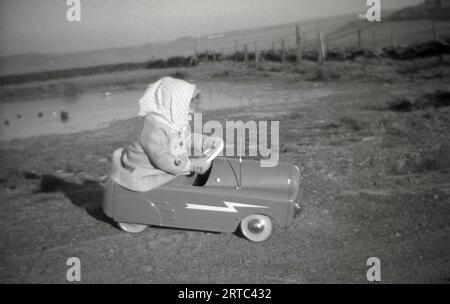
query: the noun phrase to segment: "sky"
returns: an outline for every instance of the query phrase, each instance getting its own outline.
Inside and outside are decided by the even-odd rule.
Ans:
[[[233,30],[259,27],[351,13],[362,13],[367,9],[366,0],[81,0],[81,20],[77,22],[69,22],[66,17],[66,13],[69,8],[65,0],[0,0],[0,56],[33,53],[58,53],[115,47],[123,47],[170,40],[186,36],[198,36],[219,33]],[[423,0],[381,0],[382,10],[394,9],[423,2]]]

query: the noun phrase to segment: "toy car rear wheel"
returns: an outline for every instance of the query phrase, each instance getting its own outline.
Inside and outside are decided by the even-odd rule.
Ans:
[[[262,242],[266,240],[271,236],[273,229],[273,225],[270,217],[264,215],[258,214],[254,214],[248,216],[241,221],[240,226],[241,231],[244,237],[251,241],[256,242]]]
[[[136,224],[119,222],[118,225],[120,229],[126,232],[131,233],[139,233],[144,231],[147,227],[147,225],[140,224]]]

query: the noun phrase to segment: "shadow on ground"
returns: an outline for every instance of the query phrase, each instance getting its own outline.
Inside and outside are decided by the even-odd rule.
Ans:
[[[105,215],[101,207],[104,190],[102,186],[99,182],[86,180],[81,184],[71,183],[53,175],[44,175],[41,180],[40,187],[38,192],[47,193],[58,192],[62,192],[68,197],[72,204],[78,207],[83,208],[87,211],[88,214],[97,220],[107,223],[115,227],[115,223],[112,219]]]

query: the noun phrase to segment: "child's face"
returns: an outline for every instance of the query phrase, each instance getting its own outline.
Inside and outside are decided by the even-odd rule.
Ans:
[[[200,94],[197,94],[196,96],[191,99],[190,106],[190,113],[192,114],[199,110],[200,102],[200,98],[201,100]]]
[[[197,94],[196,96],[191,99],[189,111],[188,116],[188,120],[192,122],[193,118],[195,112],[199,110],[200,98],[200,94]]]

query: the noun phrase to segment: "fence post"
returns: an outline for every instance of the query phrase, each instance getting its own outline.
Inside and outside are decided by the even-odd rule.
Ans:
[[[426,16],[426,5],[424,0],[424,3],[422,5],[422,16],[424,20]]]
[[[391,25],[389,29],[390,35],[390,43],[392,48],[396,48],[395,47],[394,35],[393,30]]]
[[[325,60],[326,60],[326,44],[325,37],[322,31],[320,31],[319,33],[320,39],[320,50],[322,55],[322,59]]]
[[[300,29],[299,25],[296,25],[296,58],[297,64],[300,64],[302,57],[301,48],[301,44]]]
[[[254,41],[254,47],[255,61],[258,65],[259,62],[259,56],[258,52],[257,41]]]
[[[209,60],[209,53],[207,48],[205,48],[205,52],[206,62],[210,61]]]
[[[194,52],[196,59],[198,56],[197,41],[197,40],[196,38],[194,41]]]
[[[375,30],[372,30],[373,45],[372,47],[374,52],[376,49],[376,34]]]
[[[317,41],[318,63],[319,65],[323,63],[323,59],[322,46],[321,32],[319,30],[317,33]]]
[[[435,26],[434,21],[431,17],[431,28],[433,36],[433,40],[435,40],[436,42],[437,38],[436,30]]]
[[[360,29],[358,29],[357,32],[358,48],[361,48],[362,44],[362,30]]]
[[[248,48],[246,43],[244,46],[244,61],[247,62],[248,62]]]
[[[238,62],[237,61],[238,57],[237,58],[238,54],[238,43],[239,42],[235,41],[235,48],[234,61]]]
[[[281,62],[284,63],[285,63],[285,43],[284,38],[281,38]]]

